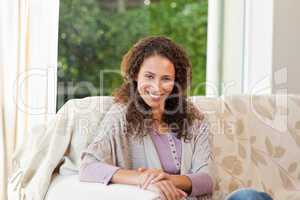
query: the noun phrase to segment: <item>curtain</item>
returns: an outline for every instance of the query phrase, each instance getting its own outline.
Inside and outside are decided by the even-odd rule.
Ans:
[[[55,113],[56,109],[56,84],[58,36],[59,0],[2,0],[0,3],[0,107],[0,199],[7,200],[7,180],[14,170],[14,166],[12,162],[12,158],[15,152],[17,152],[30,133],[31,128],[38,125],[47,123]]]

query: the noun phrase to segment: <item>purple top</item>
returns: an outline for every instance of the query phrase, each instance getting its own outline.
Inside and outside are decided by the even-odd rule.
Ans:
[[[179,174],[180,172],[181,151],[181,141],[177,138],[175,133],[160,134],[154,131],[150,131],[150,135],[158,153],[159,158],[163,169],[164,169],[164,171],[170,174]]]
[[[166,173],[173,174],[180,174],[181,150],[181,141],[176,137],[175,133],[159,134],[155,131],[151,131],[150,135],[156,148],[163,169]],[[114,173],[120,168],[118,167],[99,162],[94,162],[80,169],[79,174],[80,181],[95,182],[99,182],[108,185]],[[212,179],[208,174],[203,172],[191,174],[184,174],[192,181],[192,191],[190,196],[197,196],[212,193]]]

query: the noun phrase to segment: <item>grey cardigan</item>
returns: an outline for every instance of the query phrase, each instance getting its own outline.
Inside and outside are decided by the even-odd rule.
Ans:
[[[134,138],[131,136],[126,135],[126,106],[116,103],[114,103],[108,111],[97,129],[97,133],[92,142],[81,154],[81,168],[92,162],[98,161],[113,165],[118,166],[124,169],[135,169],[142,166],[149,168],[153,168],[162,169],[160,161],[154,145],[149,134],[140,139]],[[182,145],[182,156],[180,174],[203,172],[211,174],[209,165],[211,158],[211,149],[210,149],[208,125],[206,120],[194,120],[193,124],[188,128],[193,138],[186,143],[183,138],[181,139]],[[198,199],[210,199],[211,195],[196,197],[188,197],[187,200]]]

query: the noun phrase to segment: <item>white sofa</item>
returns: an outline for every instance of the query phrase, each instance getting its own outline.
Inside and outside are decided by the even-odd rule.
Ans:
[[[193,97],[190,99],[207,115],[211,128],[211,141],[213,149],[215,170],[213,175],[216,181],[213,199],[218,200],[224,199],[227,194],[239,188],[250,187],[269,193],[276,200],[300,200],[300,96],[244,96],[229,96],[221,98]],[[65,153],[61,163],[53,175],[49,189],[46,195],[46,200],[62,200],[66,199],[79,200],[88,198],[89,200],[108,199],[154,199],[158,196],[148,191],[144,191],[132,186],[114,184],[107,186],[97,183],[89,183],[79,182],[78,178],[79,154],[94,138],[93,131],[106,112],[112,104],[112,97],[89,97],[82,99],[77,99],[69,102],[74,113],[74,130],[68,149]]]
[[[138,189],[140,188],[128,185],[112,184],[108,186],[102,184],[96,183],[78,182],[78,175],[65,175],[67,176],[59,175],[55,175],[51,185],[47,193],[45,200],[64,200],[68,199],[77,200],[82,200],[86,199],[91,200],[118,200],[122,199],[139,200],[147,200],[156,199],[157,195],[149,191]]]

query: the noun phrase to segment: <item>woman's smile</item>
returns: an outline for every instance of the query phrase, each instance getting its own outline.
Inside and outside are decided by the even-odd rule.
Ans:
[[[156,102],[161,100],[164,96],[166,94],[161,94],[152,92],[150,91],[146,91],[146,93],[149,97],[150,95],[151,100],[156,101]]]
[[[148,93],[153,101],[158,101],[162,98],[161,97],[160,95],[154,95],[150,93]]]

